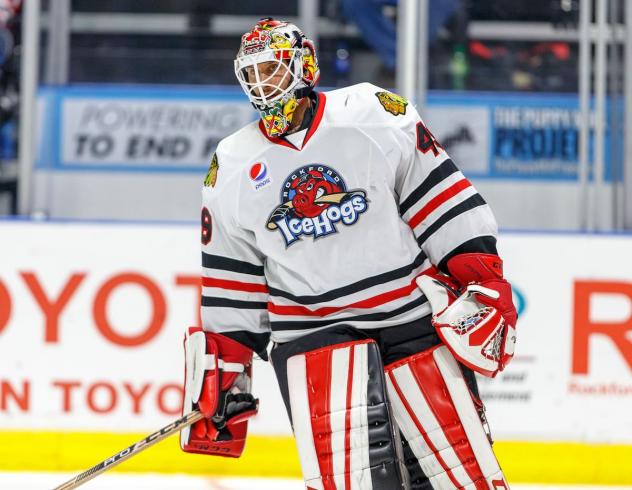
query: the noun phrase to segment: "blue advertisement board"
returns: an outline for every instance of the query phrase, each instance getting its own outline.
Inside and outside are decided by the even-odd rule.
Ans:
[[[449,153],[455,153],[460,145],[468,149],[458,159],[468,175],[482,178],[564,180],[578,180],[580,115],[577,95],[552,94],[474,93],[457,94],[446,92],[429,93],[428,102],[428,113],[441,122],[443,111],[449,114],[448,125],[455,126],[452,131],[444,131],[443,142],[440,137],[441,131],[434,131]],[[605,181],[612,181],[622,157],[622,140],[617,141],[618,148],[613,151],[610,131],[607,127],[605,138]],[[589,161],[593,162],[593,131],[589,133]],[[468,172],[470,158],[477,160],[477,164]],[[432,118],[428,123],[432,127],[434,123]],[[609,120],[612,111],[607,111]],[[472,118],[466,114],[476,114]]]
[[[39,92],[40,142],[37,168],[50,168],[60,171],[98,171],[199,172],[206,167],[219,140],[254,119],[256,114],[238,87],[217,87],[92,85],[56,88],[42,87]],[[578,99],[575,95],[451,92],[431,92],[422,116],[435,135],[468,176],[484,179],[525,179],[574,181],[578,179],[579,143],[579,117]],[[606,135],[605,176],[607,181],[615,180],[613,160],[621,160],[622,147],[613,152],[609,130]],[[592,160],[592,136],[589,149]]]

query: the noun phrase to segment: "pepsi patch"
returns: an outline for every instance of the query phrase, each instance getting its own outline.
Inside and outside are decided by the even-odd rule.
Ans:
[[[272,183],[272,179],[268,168],[266,164],[262,162],[256,162],[250,167],[249,172],[249,179],[254,190],[259,190],[268,185]]]

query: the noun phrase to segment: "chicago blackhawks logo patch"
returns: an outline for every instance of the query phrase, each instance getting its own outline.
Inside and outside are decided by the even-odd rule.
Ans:
[[[346,184],[338,173],[330,167],[320,164],[311,164],[302,167],[293,172],[283,183],[281,191],[281,204],[275,208],[268,219],[266,226],[268,230],[280,232],[288,246],[300,239],[301,235],[311,235],[316,238],[338,232],[336,225],[353,225],[368,208],[368,203],[365,190],[347,190]]]
[[[399,115],[405,115],[408,102],[405,98],[390,92],[384,91],[375,93],[380,103],[386,111],[396,116]]]
[[[216,183],[217,179],[217,175],[219,168],[218,160],[216,154],[213,154],[213,156],[206,176],[204,182],[204,187],[214,187]]]

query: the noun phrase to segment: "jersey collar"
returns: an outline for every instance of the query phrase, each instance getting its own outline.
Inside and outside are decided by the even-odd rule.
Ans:
[[[305,136],[301,148],[298,148],[282,136],[278,137],[270,137],[265,130],[262,120],[259,120],[259,128],[264,137],[265,137],[272,143],[292,149],[300,152],[306,146],[308,141],[316,131],[319,126],[324,113],[326,101],[326,97],[324,93],[318,92],[317,94],[317,101],[316,110]]]

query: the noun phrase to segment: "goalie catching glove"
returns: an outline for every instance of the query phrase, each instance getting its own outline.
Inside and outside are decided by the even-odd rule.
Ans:
[[[252,350],[223,335],[204,331],[199,327],[190,327],[185,334],[185,387],[183,409],[183,415],[197,409],[206,417],[180,432],[180,444],[183,451],[204,454],[210,454],[231,457],[240,457],[244,447],[247,431],[248,419],[256,414],[258,409],[258,401],[251,393]]]
[[[433,314],[432,322],[442,340],[460,362],[472,369],[486,376],[493,377],[507,365],[513,357],[516,338],[516,329],[517,314],[512,299],[511,285],[503,278],[502,261],[497,255],[469,253],[454,256],[448,261],[447,266],[450,276],[439,274],[423,275],[416,280],[418,285],[430,303]]]

